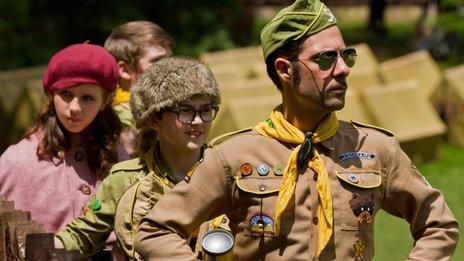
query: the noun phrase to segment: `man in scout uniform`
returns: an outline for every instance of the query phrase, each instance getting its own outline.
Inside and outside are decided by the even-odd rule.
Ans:
[[[371,260],[374,253],[373,230],[376,213],[381,209],[408,222],[415,242],[408,258],[414,260],[434,260],[449,259],[453,253],[458,239],[458,224],[445,202],[442,194],[427,183],[411,162],[390,132],[352,122],[339,121],[334,112],[343,108],[347,86],[346,79],[356,59],[356,50],[346,47],[334,16],[328,8],[318,0],[297,0],[294,4],[280,11],[261,31],[262,47],[269,75],[281,92],[283,102],[271,112],[269,119],[257,124],[252,130],[235,133],[212,142],[212,148],[206,150],[204,158],[189,178],[167,193],[141,221],[136,236],[135,250],[146,260],[191,260],[196,258],[184,241],[201,223],[212,217],[226,213],[230,221],[229,225],[235,236],[234,259],[241,260]]]
[[[131,21],[116,27],[105,42],[105,47],[114,57],[118,63],[119,73],[120,77],[112,106],[123,124],[123,130],[121,135],[125,149],[133,156],[135,152],[135,139],[133,125],[134,122],[129,103],[131,87],[136,84],[139,77],[148,67],[152,63],[164,57],[172,55],[171,48],[174,42],[172,38],[167,32],[157,25],[148,21]]]

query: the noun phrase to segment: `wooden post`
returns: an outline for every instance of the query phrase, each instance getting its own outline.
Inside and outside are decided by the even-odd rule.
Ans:
[[[50,251],[54,250],[54,233],[34,233],[26,235],[26,254],[25,261],[47,261],[49,256],[48,257]]]

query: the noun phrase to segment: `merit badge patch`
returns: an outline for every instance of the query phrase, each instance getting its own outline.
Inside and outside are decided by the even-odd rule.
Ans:
[[[270,217],[268,215],[262,214],[259,214],[252,216],[249,223],[250,227],[250,231],[253,236],[272,235],[274,234],[274,220]]]
[[[353,212],[357,218],[359,224],[361,224],[365,222],[370,224],[373,220],[373,216],[375,207],[374,199],[373,195],[370,195],[354,193],[352,195],[351,201],[350,199],[349,204]]]
[[[101,201],[98,199],[94,197],[91,202],[91,206],[90,204],[92,210],[95,211],[97,211],[101,209]]]
[[[339,157],[340,161],[345,161],[351,159],[362,159],[375,160],[376,156],[376,154],[375,153],[367,152],[363,152],[359,151],[359,152],[352,151],[350,152],[346,152],[339,154]]]

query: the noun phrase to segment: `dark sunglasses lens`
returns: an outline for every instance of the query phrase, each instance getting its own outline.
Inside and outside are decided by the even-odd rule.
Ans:
[[[331,68],[335,62],[338,56],[338,53],[335,51],[326,51],[321,53],[320,52],[318,59],[318,63],[321,70],[327,70]]]
[[[348,49],[344,49],[341,53],[341,55],[346,65],[351,68],[352,67],[353,67],[355,63],[357,58],[357,54],[355,49],[353,48],[346,48]]]

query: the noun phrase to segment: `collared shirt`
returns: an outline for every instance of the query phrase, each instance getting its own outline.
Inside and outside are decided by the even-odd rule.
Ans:
[[[445,202],[441,192],[429,186],[400,147],[396,139],[376,129],[341,121],[337,134],[329,140],[316,145],[329,175],[333,200],[334,234],[319,258],[316,253],[318,243],[317,228],[319,219],[317,215],[318,197],[316,186],[318,175],[308,167],[298,178],[294,195],[281,220],[281,235],[274,235],[274,216],[277,197],[282,179],[282,170],[295,146],[262,136],[254,131],[237,134],[206,150],[204,160],[195,171],[188,183],[182,182],[161,199],[153,209],[142,219],[136,235],[136,251],[147,260],[169,258],[180,260],[190,260],[196,258],[183,242],[196,227],[209,218],[225,213],[230,221],[229,225],[235,236],[234,259],[241,260],[346,260],[358,259],[371,260],[374,254],[373,230],[376,214],[380,209],[408,221],[415,243],[408,258],[415,260],[447,260],[453,254],[458,238],[458,224]]]

